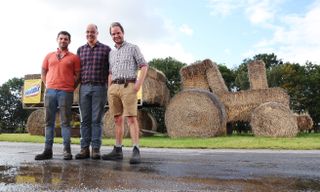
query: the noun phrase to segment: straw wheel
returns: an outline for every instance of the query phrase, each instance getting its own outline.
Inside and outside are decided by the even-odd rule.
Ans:
[[[220,101],[216,95],[210,92],[206,91],[202,89],[192,89],[188,90],[185,90],[175,95],[171,100],[166,110],[165,115],[165,122],[167,129],[169,137],[210,137],[214,136],[223,135],[226,133],[226,122],[227,118],[224,106]]]
[[[255,109],[252,114],[250,124],[254,135],[259,136],[282,137],[292,137],[297,135],[298,131],[297,119],[287,106],[280,103],[274,102],[268,102],[263,104],[262,104]]]

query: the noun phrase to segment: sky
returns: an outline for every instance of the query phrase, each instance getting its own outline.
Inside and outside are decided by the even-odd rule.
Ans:
[[[59,31],[65,30],[71,33],[71,43],[68,47],[70,51],[76,53],[78,47],[86,43],[85,32],[87,24],[93,23],[98,26],[99,33],[98,40],[113,48],[114,45],[108,31],[110,23],[117,21],[123,24],[125,32],[125,40],[138,46],[148,62],[156,58],[172,57],[179,61],[189,64],[199,60],[210,59],[219,64],[223,64],[230,68],[235,68],[241,64],[244,59],[251,58],[256,54],[273,53],[285,62],[291,62],[303,64],[308,60],[315,64],[320,64],[320,0],[26,0],[0,1],[0,20],[1,28],[0,32],[1,40],[0,52],[1,56],[0,85],[15,77],[20,78],[27,74],[36,74],[41,72],[41,65],[46,54],[56,50],[57,46],[56,38]]]

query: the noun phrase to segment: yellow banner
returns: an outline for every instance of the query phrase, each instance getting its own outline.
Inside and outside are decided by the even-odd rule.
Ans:
[[[41,99],[41,89],[42,83],[41,79],[29,79],[24,81],[24,88],[23,99],[23,103],[27,104],[30,103],[40,103]]]

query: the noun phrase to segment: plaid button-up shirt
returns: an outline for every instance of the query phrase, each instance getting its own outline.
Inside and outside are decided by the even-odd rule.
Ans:
[[[81,62],[81,71],[80,75],[82,84],[90,83],[94,83],[103,84],[107,83],[107,79],[109,68],[109,60],[108,62],[109,57],[110,47],[99,42],[97,42],[95,46],[91,47],[87,44],[84,45],[78,48],[77,53],[77,54],[80,58]]]
[[[146,65],[148,65],[138,47],[138,46],[132,44],[124,41],[120,48],[113,49],[110,53],[109,59],[110,65],[109,73],[113,74],[112,75],[112,80],[119,79],[136,79],[138,69]]]

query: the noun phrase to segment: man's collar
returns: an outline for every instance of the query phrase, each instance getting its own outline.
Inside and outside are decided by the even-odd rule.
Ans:
[[[128,43],[126,41],[122,41],[124,42],[119,46],[121,47],[117,47],[117,44],[116,44],[113,46],[117,49],[120,49],[122,47],[126,44]]]

